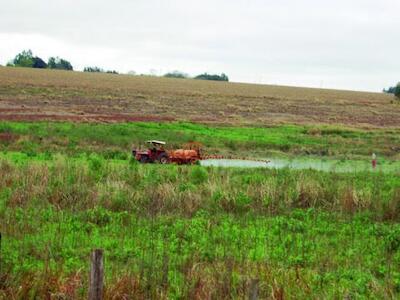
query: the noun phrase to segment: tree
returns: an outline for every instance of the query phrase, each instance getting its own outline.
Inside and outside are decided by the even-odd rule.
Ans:
[[[399,99],[400,99],[400,81],[396,86],[394,91],[394,95]]]
[[[115,74],[119,74],[118,72],[114,70],[110,70],[104,71],[105,70],[96,66],[93,67],[85,67],[83,71],[86,72],[95,72],[104,73]]]
[[[400,99],[400,81],[396,86],[390,87],[386,89],[383,89],[383,92],[386,93],[394,94],[396,97]]]
[[[103,69],[96,66],[92,67],[85,67],[83,71],[86,72],[99,72],[101,73],[105,71]]]
[[[22,52],[16,55],[12,62],[13,65],[17,67],[33,67],[34,61],[33,55],[31,50],[23,50]]]
[[[43,68],[41,69],[47,68],[47,65],[45,61],[39,57],[38,58],[37,56],[33,58],[33,63],[32,67],[35,68]]]
[[[383,91],[385,93],[394,94],[395,88],[396,87],[390,87],[386,89],[384,87]]]
[[[57,57],[50,57],[48,61],[48,68],[52,69],[69,70],[73,70],[73,68],[70,62],[64,59]]]
[[[164,77],[171,78],[177,78],[184,79],[189,77],[189,75],[183,72],[182,72],[175,70],[175,71],[164,74]]]
[[[13,60],[6,65],[9,66],[21,67],[40,68],[45,68],[48,66],[47,65],[44,61],[44,60],[37,56],[33,56],[33,54],[31,50],[25,50],[18,54],[17,54]]]
[[[201,74],[195,77],[194,79],[205,80],[223,81],[229,81],[229,79],[227,75],[223,73],[221,75],[213,74],[203,73],[205,74]]]

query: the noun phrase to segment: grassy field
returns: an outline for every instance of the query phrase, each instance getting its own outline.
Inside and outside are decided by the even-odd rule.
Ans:
[[[88,259],[91,249],[99,247],[105,250],[106,282],[105,289],[106,299],[245,299],[257,284],[259,298],[283,299],[360,298],[397,298],[400,294],[400,176],[396,173],[367,172],[355,173],[320,172],[311,170],[245,169],[166,165],[141,165],[128,158],[130,145],[146,138],[168,137],[174,147],[193,139],[200,140],[208,151],[218,150],[222,153],[249,153],[254,156],[273,155],[292,157],[297,153],[317,152],[341,143],[325,156],[369,158],[369,152],[362,147],[372,143],[392,161],[397,157],[391,147],[396,145],[399,137],[396,130],[353,130],[335,127],[279,126],[268,128],[228,127],[175,123],[84,124],[36,122],[32,123],[2,122],[0,129],[0,230],[2,234],[0,282],[0,299],[83,299],[87,297],[88,281]]]
[[[2,234],[2,284],[0,288],[0,297],[28,299],[56,297],[75,299],[86,297],[87,287],[88,255],[93,247],[102,247],[106,254],[106,298],[142,299],[155,298],[219,299],[247,297],[252,282],[259,282],[259,294],[261,298],[360,298],[397,298],[400,293],[400,177],[391,175],[367,173],[342,175],[312,171],[225,169],[205,168],[197,166],[170,166],[127,164],[118,166],[94,156],[77,163],[66,156],[58,155],[44,164],[27,161],[19,166],[3,160],[0,164],[0,223]]]
[[[105,299],[247,299],[256,288],[259,299],[398,299],[400,295],[400,143],[400,106],[390,96],[381,94],[183,80],[0,67],[0,271],[0,299],[87,299],[89,263],[91,249],[102,248],[105,252]],[[142,165],[130,158],[130,149],[149,139],[167,140],[169,148],[180,147],[190,141],[202,142],[204,153],[236,157],[323,160],[349,165],[362,162],[369,167],[364,170],[346,172],[258,168],[254,169],[148,164]],[[378,155],[378,170],[370,170],[370,157],[373,152]]]
[[[396,102],[392,96],[381,93],[369,93],[346,91],[229,83],[194,80],[182,80],[163,78],[105,74],[95,74],[75,72],[0,67],[0,120],[44,120],[97,121],[111,122],[126,121],[165,121],[172,120],[208,123],[222,123],[255,125],[259,126],[275,124],[342,124],[353,127],[400,127],[400,104]]]
[[[0,150],[10,152],[17,151],[32,156],[38,153],[54,153],[61,152],[73,156],[96,153],[106,158],[127,159],[133,146],[144,146],[144,141],[151,139],[167,140],[169,148],[178,148],[191,141],[196,141],[202,143],[204,153],[262,158],[273,156],[297,157],[306,156],[325,158],[352,159],[356,158],[370,160],[370,156],[374,151],[382,159],[394,160],[399,159],[400,145],[400,129],[387,130],[379,129],[366,131],[341,127],[323,126],[307,126],[285,125],[269,127],[251,127],[213,126],[185,123],[153,123],[147,122],[111,124],[43,122],[1,122],[0,127]]]

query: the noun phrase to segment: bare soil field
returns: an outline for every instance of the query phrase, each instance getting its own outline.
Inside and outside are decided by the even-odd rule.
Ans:
[[[173,79],[153,77],[47,70],[0,67],[0,120],[26,121],[43,120],[55,120],[97,122],[162,121],[172,121],[177,120],[206,123],[222,123],[242,125],[268,125],[289,123],[296,124],[339,124],[347,126],[368,128],[389,127],[400,127],[400,104],[395,101],[393,96],[380,93],[373,93],[265,85],[217,82],[185,79]]]

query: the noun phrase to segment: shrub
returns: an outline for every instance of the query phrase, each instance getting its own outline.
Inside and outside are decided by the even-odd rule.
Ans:
[[[118,74],[120,74],[117,71],[113,70],[109,70],[105,71],[105,70],[96,66],[92,67],[85,67],[83,71],[86,72],[101,73]]]
[[[99,72],[101,73],[105,71],[103,69],[96,66],[92,67],[85,67],[83,71],[86,72]]]
[[[394,95],[399,99],[400,99],[400,81],[396,86],[394,91]]]
[[[199,184],[203,183],[208,180],[208,173],[203,167],[199,166],[194,166],[191,173],[191,179],[194,184]]]
[[[103,166],[103,159],[97,155],[95,154],[91,154],[88,159],[89,165],[90,170],[97,172],[101,170]]]
[[[236,196],[234,201],[235,203],[235,210],[239,212],[244,212],[248,210],[252,202],[252,200],[248,195],[243,192],[239,192]]]
[[[32,67],[35,68],[39,68],[43,69],[47,68],[47,65],[45,61],[39,57],[34,57],[33,59],[33,63]]]
[[[50,57],[48,61],[48,68],[52,69],[69,70],[73,70],[73,68],[70,62],[64,59],[57,57]]]
[[[391,94],[393,94],[397,97],[396,98],[400,99],[400,81],[396,86],[390,87],[386,89],[383,90],[383,92]]]
[[[82,213],[81,217],[82,221],[87,222],[98,225],[99,226],[103,226],[108,225],[111,221],[111,214],[109,211],[102,207],[97,207],[90,209]]]
[[[32,51],[30,50],[25,50],[20,53],[16,55],[12,62],[14,66],[21,67],[32,67],[34,62],[33,59]]]
[[[128,160],[128,154],[125,152],[118,150],[107,150],[103,152],[103,157],[106,159],[113,159],[124,160]]]
[[[205,74],[201,74],[195,77],[194,79],[205,80],[222,81],[229,81],[229,79],[227,75],[223,73],[221,75],[213,74],[203,73]]]
[[[172,72],[167,73],[163,76],[169,78],[175,78],[184,79],[189,77],[189,75],[185,73],[178,71],[174,71]]]
[[[39,57],[35,56],[33,56],[33,54],[31,50],[25,50],[20,53],[16,55],[12,62],[8,63],[7,66],[23,67],[36,68],[47,68],[47,65],[44,60]]]

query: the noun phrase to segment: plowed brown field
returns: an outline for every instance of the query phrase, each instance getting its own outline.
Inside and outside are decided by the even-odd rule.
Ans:
[[[172,79],[152,77],[32,69],[0,67],[0,120],[56,120],[98,122],[155,121],[170,121],[177,120],[207,123],[222,123],[256,125],[264,125],[288,123],[299,124],[341,124],[354,127],[400,127],[400,105],[392,96],[381,93],[373,93],[333,90],[218,82],[183,79]]]

